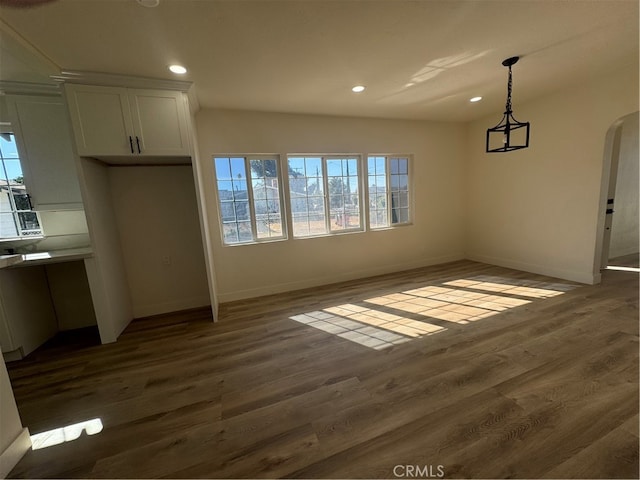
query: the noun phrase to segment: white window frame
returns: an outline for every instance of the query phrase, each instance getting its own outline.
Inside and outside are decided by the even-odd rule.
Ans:
[[[285,159],[287,175],[287,190],[286,194],[288,198],[289,209],[291,213],[291,227],[292,237],[296,239],[300,239],[356,233],[365,231],[364,213],[363,204],[363,169],[362,154],[315,154],[306,153],[302,154],[287,154]],[[295,234],[293,214],[292,193],[290,185],[289,168],[289,160],[293,158],[320,158],[322,171],[323,193],[323,198],[325,217],[325,231],[321,233],[298,235]],[[327,160],[349,160],[355,158],[358,170],[357,174],[358,184],[358,214],[359,226],[351,228],[346,228],[336,229],[332,228],[331,205],[331,200],[329,192],[329,178],[327,164]],[[332,178],[345,178],[343,177],[338,177],[332,176]]]
[[[34,210],[31,204],[31,200],[25,181],[25,194],[31,208],[27,210],[21,210],[17,207],[13,193],[9,193],[9,198],[11,210],[3,213],[11,213],[12,215],[17,235],[10,237],[0,237],[0,242],[25,239],[43,238],[43,233],[42,222],[38,212]],[[8,134],[13,136],[14,141],[18,157],[17,159],[20,165],[23,179],[23,183],[25,176],[21,148],[17,134],[12,128],[10,123],[0,122],[0,134]],[[36,217],[38,224],[38,229],[22,229],[19,217],[20,213],[33,213]],[[2,168],[0,176],[7,177],[6,166],[3,159],[0,159],[0,168]],[[9,160],[17,160],[15,159],[6,159]]]
[[[413,214],[414,210],[413,199],[413,156],[409,154],[386,154],[368,153],[366,157],[367,220],[367,223],[370,230],[375,231],[386,229],[401,227],[413,224]],[[369,204],[370,199],[369,184],[369,160],[376,157],[383,157],[385,161],[386,195],[387,225],[381,226],[373,226],[371,220],[371,216]],[[392,159],[407,159],[407,221],[392,223],[393,213],[393,205],[391,185],[391,179],[392,175],[390,165]]]
[[[282,167],[279,154],[214,154],[212,158],[214,177],[214,181],[216,193],[221,238],[223,246],[237,246],[272,242],[285,240],[288,238],[287,221],[287,216],[284,207],[284,191],[285,186],[282,181]],[[223,159],[242,158],[244,163],[247,187],[247,197],[252,235],[252,240],[229,243],[225,240],[223,215],[221,198],[218,186],[218,176],[215,165],[216,159]],[[257,219],[255,207],[251,165],[251,160],[271,160],[275,161],[277,170],[276,176],[278,185],[278,202],[280,210],[280,220],[282,231],[281,236],[272,236],[262,238],[258,237]]]

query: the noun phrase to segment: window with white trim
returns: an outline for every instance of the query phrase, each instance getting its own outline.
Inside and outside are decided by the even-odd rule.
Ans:
[[[370,229],[385,228],[390,226],[410,223],[409,156],[396,156],[378,155],[368,157],[367,163],[368,171],[369,221]]]
[[[14,134],[2,132],[0,136],[0,239],[11,239],[42,235],[38,214],[32,208],[29,196],[26,189],[19,155]]]
[[[282,198],[280,186],[279,160],[277,156],[259,155],[214,157],[215,173],[223,240],[225,244],[249,243],[282,239],[286,237],[282,215]]]
[[[293,237],[303,237],[362,230],[362,223],[360,195],[359,157],[351,155],[341,156],[312,156],[290,155],[288,159],[289,187],[289,198],[291,209]]]

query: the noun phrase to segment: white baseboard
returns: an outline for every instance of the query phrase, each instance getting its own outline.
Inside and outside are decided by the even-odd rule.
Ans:
[[[134,318],[141,318],[168,313],[209,306],[211,302],[210,296],[203,296],[199,297],[194,297],[168,302],[144,305],[133,305],[133,314]]]
[[[600,280],[600,274],[595,274],[591,271],[579,271],[569,270],[543,265],[533,264],[510,259],[500,258],[470,253],[465,256],[470,260],[518,270],[552,277],[590,285],[597,284]]]
[[[357,271],[350,272],[342,274],[316,277],[299,281],[267,285],[267,286],[224,293],[218,293],[219,302],[222,303],[280,293],[336,283],[403,271],[465,259],[463,253],[445,256],[428,258],[409,263],[397,264]]]
[[[29,430],[27,428],[23,428],[22,430],[14,440],[0,455],[0,478],[4,479],[17,464],[24,455],[32,446]]]

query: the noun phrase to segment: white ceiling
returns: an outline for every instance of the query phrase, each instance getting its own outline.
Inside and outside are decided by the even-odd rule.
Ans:
[[[464,121],[502,110],[505,104],[507,69],[500,64],[504,58],[519,55],[522,59],[513,68],[513,103],[516,114],[518,103],[582,82],[584,78],[615,71],[623,66],[638,65],[638,0],[374,0],[160,0],[159,7],[147,8],[132,0],[60,0],[29,8],[0,7],[0,55],[0,79],[35,81],[49,77],[52,68],[112,73],[158,78],[177,78],[165,68],[172,63],[183,63],[190,71],[180,79],[194,82],[201,107],[210,107],[357,116]],[[26,50],[36,51],[48,60],[40,63],[23,59]],[[359,83],[367,86],[365,93],[353,94],[350,88]],[[473,105],[467,99],[479,94],[485,99]]]

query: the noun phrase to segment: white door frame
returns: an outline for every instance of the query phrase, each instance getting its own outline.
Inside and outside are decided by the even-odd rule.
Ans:
[[[608,262],[612,214],[607,215],[607,209],[614,209],[614,204],[608,203],[609,199],[615,200],[615,195],[622,128],[625,120],[630,116],[636,114],[637,112],[618,118],[609,128],[605,138],[605,142],[600,192],[595,251],[593,266],[593,273],[594,283],[600,283],[601,279],[601,270],[606,268]]]

